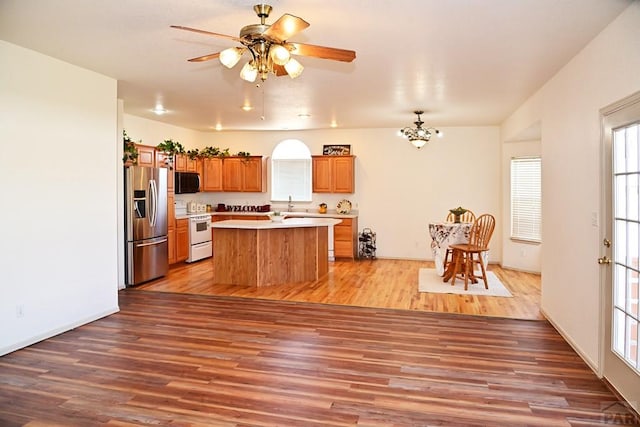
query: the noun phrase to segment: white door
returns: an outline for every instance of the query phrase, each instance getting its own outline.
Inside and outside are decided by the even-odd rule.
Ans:
[[[640,283],[640,93],[638,93],[603,110],[602,115],[604,206],[602,248],[600,262],[603,266],[601,279],[602,289],[604,335],[602,344],[603,376],[637,411],[640,404],[640,307],[639,303]]]

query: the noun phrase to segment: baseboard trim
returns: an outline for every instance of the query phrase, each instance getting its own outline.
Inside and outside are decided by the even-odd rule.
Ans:
[[[540,312],[554,328],[572,348],[583,360],[598,377],[598,378],[602,379],[602,377],[599,373],[599,369],[598,364],[588,357],[563,329],[556,323],[553,320],[544,309],[540,306]]]
[[[119,312],[119,307],[116,306],[94,315],[42,333],[30,338],[5,347],[0,348],[0,356],[16,351],[52,337],[76,328],[112,314]]]

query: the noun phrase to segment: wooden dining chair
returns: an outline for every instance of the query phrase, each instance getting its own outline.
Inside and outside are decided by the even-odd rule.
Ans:
[[[465,213],[460,216],[460,221],[462,222],[473,223],[476,219],[475,215],[472,211],[468,210]],[[453,223],[455,220],[455,216],[453,213],[449,212],[446,218],[445,222]]]
[[[474,223],[476,218],[474,213],[468,209],[465,213],[460,216],[460,221],[467,223]],[[445,271],[452,260],[452,250],[448,247],[446,250],[445,255],[443,261],[443,267]],[[452,213],[450,211],[446,218],[445,222],[451,223],[455,223],[455,215]]]
[[[486,273],[486,268],[482,256],[483,252],[489,251],[489,243],[495,227],[495,217],[489,214],[483,214],[476,219],[470,231],[469,243],[463,244],[455,244],[450,246],[453,252],[452,257],[452,261],[454,263],[453,272],[451,279],[451,285],[455,285],[455,280],[460,276],[464,276],[465,290],[468,290],[468,282],[476,283],[478,278],[474,274],[475,266],[479,265],[486,290],[488,287],[488,283]]]

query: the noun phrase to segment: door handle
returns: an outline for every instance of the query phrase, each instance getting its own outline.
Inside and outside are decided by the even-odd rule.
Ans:
[[[598,258],[598,264],[603,265],[607,265],[611,264],[611,259],[609,259],[605,254],[605,256]]]
[[[145,243],[137,244],[136,247],[139,248],[144,247],[157,245],[168,241],[168,239],[164,239],[162,240],[161,240],[149,243]]]
[[[605,238],[603,240],[603,245],[608,248],[612,247],[611,246],[611,241],[609,239]]]

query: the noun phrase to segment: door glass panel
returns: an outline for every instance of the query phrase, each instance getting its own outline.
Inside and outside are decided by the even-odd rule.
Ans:
[[[623,213],[626,212],[626,200],[627,202],[626,193],[626,184],[627,176],[623,174],[615,177],[614,186],[615,184],[614,194],[615,192],[615,211]]]
[[[626,151],[625,155],[626,161],[626,172],[638,172],[638,157],[637,140],[635,141],[628,137],[630,132],[627,131],[627,128],[623,128],[618,131],[615,137],[623,139],[626,143]]]
[[[626,262],[625,262],[628,267],[637,269],[638,267],[638,223],[634,222],[628,221],[626,225],[627,235],[626,234],[627,247]],[[622,261],[626,261],[623,258]]]
[[[625,322],[625,314],[623,311],[616,308],[613,313],[614,317],[613,328],[613,341],[612,343],[613,347],[613,351],[619,355],[624,355],[624,349],[625,335],[624,330]]]
[[[625,350],[625,359],[634,367],[638,368],[637,361],[637,355],[638,345],[637,341],[638,335],[638,321],[632,317],[626,316],[626,335],[625,339],[626,343]]]
[[[612,350],[637,372],[640,367],[638,349],[640,312],[638,307],[640,259],[640,154],[638,132],[640,125],[633,124],[614,130],[612,143],[613,155],[613,197],[615,237],[613,284],[613,301]]]

